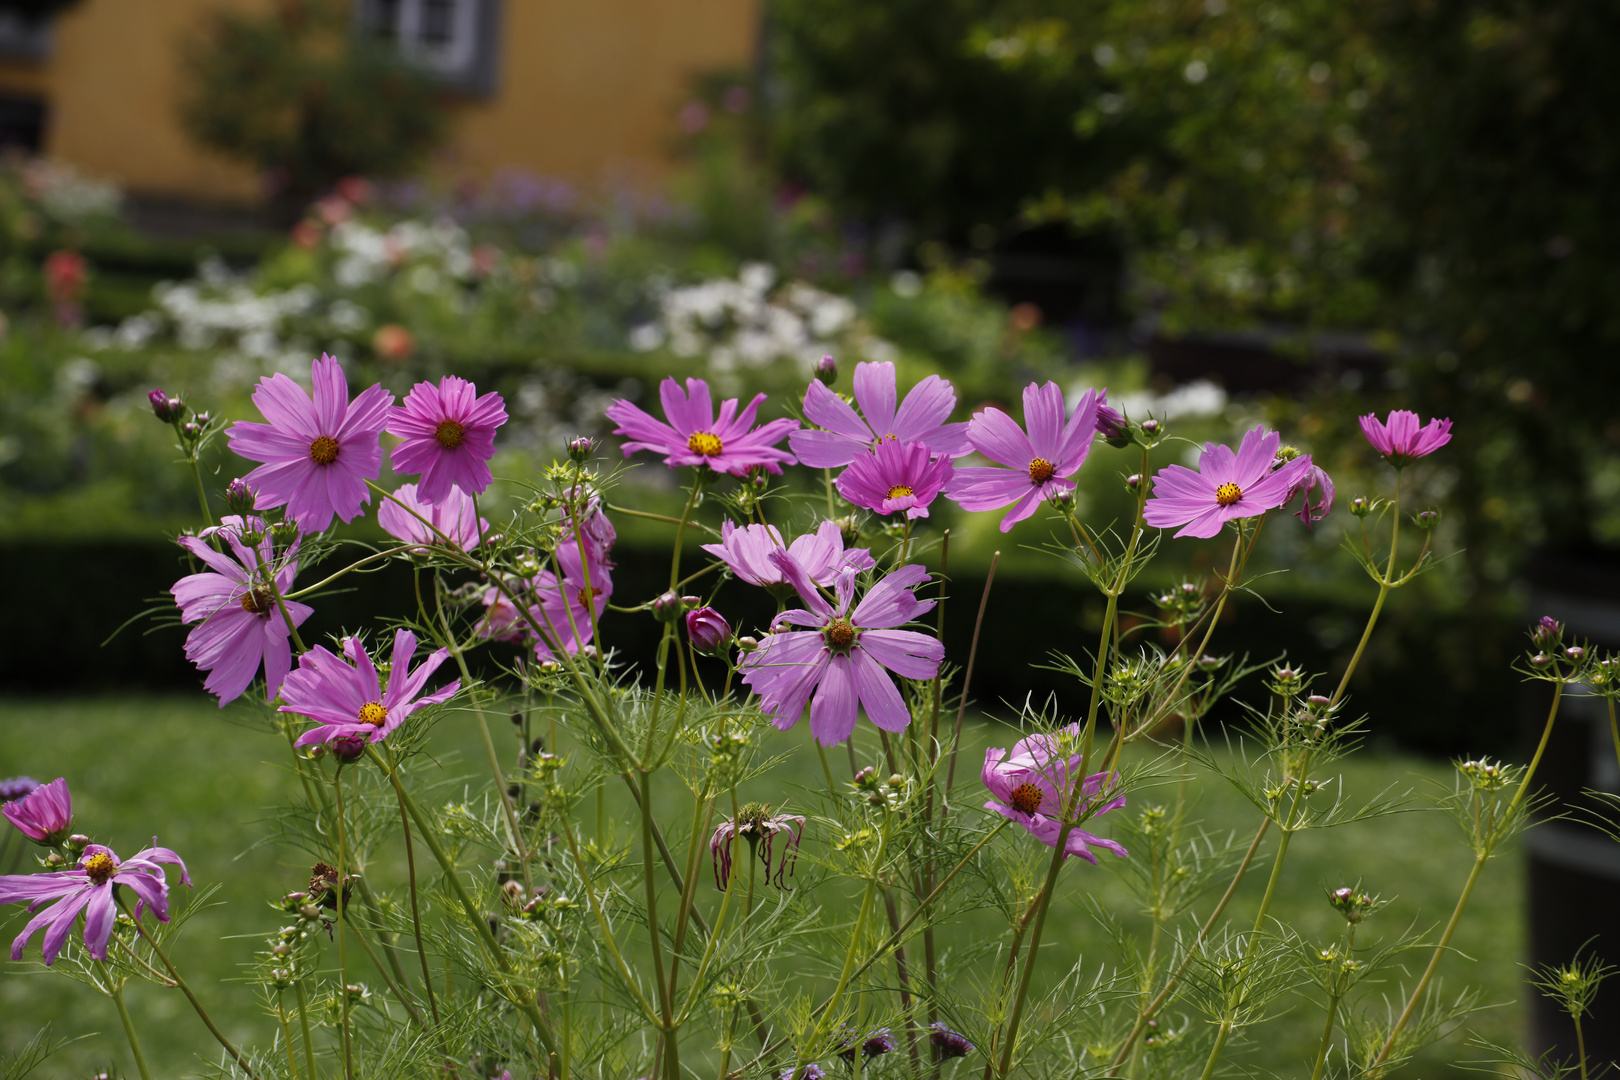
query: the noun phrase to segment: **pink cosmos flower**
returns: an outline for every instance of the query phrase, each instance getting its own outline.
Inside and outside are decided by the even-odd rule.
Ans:
[[[508,420],[501,395],[493,392],[478,396],[475,384],[455,376],[444,376],[437,386],[425,381],[416,384],[401,404],[390,409],[388,432],[405,440],[390,454],[394,470],[402,475],[419,475],[418,494],[423,502],[433,504],[446,500],[454,487],[469,496],[483,492],[493,480],[488,462],[493,457],[495,430]]]
[[[432,693],[422,694],[427,681],[449,655],[448,648],[437,649],[412,671],[410,663],[419,642],[410,630],[396,629],[386,688],[359,638],[345,637],[341,648],[353,665],[319,645],[302,654],[298,668],[287,677],[283,690],[281,712],[300,714],[320,725],[300,735],[295,745],[330,744],[336,739],[362,737],[379,743],[408,718],[423,707],[444,702],[459,690],[459,679]]]
[[[1292,502],[1295,497],[1302,496],[1300,508],[1294,513],[1308,529],[1313,529],[1314,523],[1326,517],[1334,507],[1335,487],[1331,478],[1324,470],[1314,464],[1288,494],[1285,504]],[[1286,463],[1278,462],[1273,467],[1281,468]]]
[[[1073,784],[1081,766],[1081,754],[1064,756],[1061,751],[1062,736],[1078,737],[1080,725],[1074,724],[1060,732],[1034,734],[1016,743],[1011,751],[988,747],[981,777],[994,798],[984,803],[984,807],[1015,822],[1044,844],[1055,847],[1063,828],[1061,811],[1073,794]],[[1126,805],[1122,795],[1097,807],[1096,798],[1112,781],[1107,774],[1097,773],[1085,778],[1077,811],[1079,821]],[[1076,826],[1070,829],[1065,845],[1065,858],[1076,855],[1094,864],[1098,861],[1089,848],[1098,846],[1122,857],[1129,853],[1118,842],[1098,837]]]
[[[1022,393],[1028,435],[1002,410],[990,406],[974,415],[968,427],[971,447],[1006,468],[974,467],[957,469],[947,494],[967,510],[978,511],[1013,506],[999,526],[1006,533],[1018,522],[1032,516],[1038,504],[1059,492],[1073,491],[1075,484],[1070,478],[1083,466],[1096,433],[1099,391],[1087,390],[1065,423],[1064,397],[1055,383],[1029,384]]]
[[[393,493],[393,500],[383,499],[378,506],[378,524],[390,535],[403,541],[434,545],[444,543],[422,519],[426,519],[457,548],[465,552],[474,550],[479,544],[481,536],[489,531],[489,522],[477,516],[473,497],[459,488],[451,488],[440,502],[429,504],[420,499],[418,484],[405,484]],[[412,549],[418,553],[426,549]]]
[[[793,454],[774,446],[799,425],[789,417],[770,421],[754,429],[755,414],[767,395],[759,394],[739,413],[737,398],[722,401],[718,418],[714,415],[709,388],[705,381],[689,377],[684,394],[675,378],[667,378],[660,384],[660,397],[669,423],[662,423],[626,400],[616,400],[606,410],[606,416],[618,425],[613,433],[630,437],[623,445],[625,457],[641,449],[664,454],[667,466],[706,466],[716,472],[742,476],[755,466],[780,475],[782,464],[794,464]]]
[[[243,694],[263,664],[268,702],[274,699],[291,665],[289,630],[253,552],[240,541],[243,531],[265,532],[256,548],[266,567],[274,569],[276,590],[285,595],[292,585],[299,565],[292,557],[298,546],[296,539],[278,568],[274,555],[272,539],[261,519],[226,515],[218,528],[203,533],[222,536],[234,558],[216,551],[201,537],[180,537],[179,543],[213,570],[185,576],[172,587],[184,623],[198,623],[187,638],[185,654],[199,669],[210,673],[203,686],[218,697],[221,707]],[[301,625],[314,609],[289,599],[285,606],[295,625]]]
[[[902,443],[884,440],[871,452],[856,458],[837,478],[837,487],[841,495],[851,504],[885,515],[903,512],[908,519],[929,516],[928,506],[952,478],[954,469],[950,457],[931,458],[929,447],[920,443]]]
[[[478,633],[496,640],[530,640],[539,661],[554,660],[557,648],[574,655],[593,640],[596,622],[605,611],[613,590],[611,565],[594,544],[586,543],[586,558],[582,560],[578,543],[564,542],[558,544],[555,560],[562,569],[561,577],[548,567],[530,578],[511,581],[507,589],[522,603],[526,616],[500,590],[491,585],[484,594],[486,614]],[[535,623],[541,628],[541,634],[535,634]]]
[[[1360,425],[1369,443],[1395,467],[1401,468],[1441,448],[1450,441],[1452,422],[1449,418],[1431,420],[1427,425],[1421,425],[1417,414],[1404,410],[1395,410],[1389,413],[1387,422],[1380,422],[1375,415],[1370,414],[1359,418]]]
[[[87,846],[75,868],[56,872],[0,877],[0,903],[26,902],[31,913],[49,901],[57,902],[33,918],[13,941],[10,959],[18,961],[31,936],[48,926],[43,942],[43,954],[47,966],[54,963],[80,912],[85,913],[84,943],[92,958],[105,961],[111,933],[118,913],[114,898],[114,885],[128,886],[138,899],[133,914],[137,921],[149,906],[160,922],[168,922],[168,886],[162,864],[179,865],[183,883],[192,885],[183,862],[174,851],[157,846],[154,837],[153,846],[122,862],[110,848],[95,843]]]
[[[1215,537],[1227,521],[1259,515],[1285,504],[1313,468],[1309,455],[1301,455],[1273,470],[1273,466],[1281,437],[1258,426],[1245,434],[1236,453],[1224,445],[1207,443],[1200,455],[1198,472],[1179,465],[1170,465],[1153,477],[1153,495],[1145,504],[1144,521],[1150,526],[1164,528],[1183,526],[1174,536]]]
[[[32,790],[0,807],[0,812],[31,840],[42,845],[53,846],[59,844],[71,834],[72,814],[71,796],[65,778],[59,778],[47,784],[35,786]]]
[[[394,395],[375,384],[350,401],[346,379],[339,361],[325,354],[311,364],[313,398],[288,376],[280,373],[261,379],[252,399],[269,424],[238,421],[227,432],[231,450],[244,458],[264,463],[242,478],[258,492],[257,507],[262,510],[286,505],[288,516],[305,532],[322,532],[330,525],[334,514],[346,522],[352,520],[371,499],[366,483],[380,476],[381,458],[380,438]]]
[[[732,628],[722,615],[710,607],[705,606],[686,612],[685,623],[691,646],[699,653],[714,654],[724,651],[733,638]]]
[[[859,413],[819,380],[813,380],[807,389],[803,404],[805,418],[822,430],[796,430],[789,437],[790,445],[802,464],[818,468],[844,467],[882,442],[923,443],[933,454],[954,457],[969,453],[967,423],[946,423],[957,402],[952,384],[937,375],[929,375],[910,390],[897,409],[897,375],[893,362],[858,362],[853,377],[855,399],[861,408]]]
[[[779,730],[793,727],[809,704],[812,733],[824,747],[848,740],[856,724],[858,706],[863,706],[872,722],[884,731],[901,732],[910,721],[910,712],[887,671],[915,680],[933,678],[945,653],[941,642],[916,631],[894,629],[933,609],[935,600],[918,600],[911,591],[929,577],[922,567],[912,563],[892,572],[871,588],[853,609],[855,572],[845,569],[834,580],[835,603],[829,604],[793,558],[783,551],[772,556],[807,607],[783,611],[776,624],[813,627],[804,631],[774,631],[740,662],[744,682],[761,696],[761,710],[772,717]]]
[[[728,519],[722,524],[720,544],[702,545],[702,549],[722,560],[736,577],[755,585],[768,588],[780,586],[792,589],[778,564],[773,559],[773,553],[785,550],[811,582],[830,586],[839,570],[850,569],[858,572],[873,569],[877,563],[865,548],[845,550],[841,530],[833,521],[822,521],[815,532],[802,534],[786,545],[775,526],[751,524],[739,528]]]

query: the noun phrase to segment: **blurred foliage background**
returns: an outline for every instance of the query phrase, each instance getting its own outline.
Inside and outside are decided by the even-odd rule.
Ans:
[[[190,52],[185,116],[199,139],[254,160],[299,215],[200,243],[151,237],[127,224],[115,189],[50,162],[14,161],[0,173],[0,302],[10,329],[0,348],[0,543],[42,559],[128,566],[97,587],[150,597],[165,587],[166,536],[195,521],[195,498],[143,396],[157,384],[220,416],[249,416],[248,391],[269,370],[296,371],[323,350],[401,393],[415,380],[452,370],[505,393],[515,416],[501,443],[507,473],[541,464],[570,436],[604,432],[600,408],[615,395],[644,396],[664,373],[705,375],[728,393],[773,391],[772,408],[789,412],[814,356],[897,360],[907,382],[937,369],[958,384],[962,411],[1012,399],[1030,378],[1102,386],[1197,442],[1265,421],[1330,467],[1342,498],[1386,493],[1387,474],[1361,441],[1354,415],[1400,407],[1455,419],[1453,444],[1408,475],[1410,496],[1443,509],[1442,567],[1403,595],[1357,690],[1378,731],[1426,751],[1501,749],[1514,735],[1512,656],[1529,581],[1550,565],[1607,558],[1620,537],[1620,421],[1615,421],[1616,149],[1608,131],[1620,81],[1607,55],[1620,14],[1604,4],[1385,0],[1349,6],[1315,0],[939,0],[770,0],[757,69],[703,75],[678,110],[680,172],[666,190],[579,190],[517,172],[476,180],[422,164],[445,126],[444,104],[383,57],[361,63],[312,3],[199,29]],[[1342,509],[1315,531],[1276,528],[1268,557],[1297,567],[1264,589],[1279,618],[1239,620],[1231,646],[1332,668],[1372,594],[1336,547],[1355,523]],[[1042,545],[1039,522],[1001,541],[992,524],[946,516],[956,577],[970,583],[1005,544],[1002,618],[1041,602],[1056,645],[1098,616]],[[14,590],[2,624],[19,637],[0,684],[39,689],[53,670],[26,617],[39,598]],[[178,676],[150,647],[113,642],[91,680],[166,682]],[[1123,512],[1119,476],[1135,465],[1100,448],[1082,492],[1099,521]],[[1024,686],[1029,658],[987,656],[986,703]],[[1207,568],[1211,550],[1183,541],[1166,547],[1159,584]],[[211,460],[221,484],[244,469],[219,442]],[[650,466],[628,476],[655,502],[666,479]],[[657,548],[668,538],[631,527],[626,542]],[[108,628],[130,612],[94,603]]]

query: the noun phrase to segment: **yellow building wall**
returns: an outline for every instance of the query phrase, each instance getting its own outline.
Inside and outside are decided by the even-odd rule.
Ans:
[[[503,0],[496,93],[491,98],[459,101],[443,164],[458,175],[486,176],[502,168],[522,169],[591,187],[604,181],[651,181],[666,173],[675,117],[694,75],[717,68],[742,68],[752,62],[758,26],[758,0]],[[219,7],[264,11],[273,0],[86,0],[56,20],[53,53],[42,65],[0,64],[0,90],[43,95],[48,105],[45,153],[118,181],[135,193],[234,202],[255,201],[261,193],[254,171],[195,147],[180,128],[175,104],[181,94],[178,44]]]

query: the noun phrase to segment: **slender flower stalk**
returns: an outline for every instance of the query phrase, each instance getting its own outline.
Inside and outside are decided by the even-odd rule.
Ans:
[[[117,985],[109,992],[115,1004],[139,1073],[143,1080],[151,1080],[151,1075],[148,1067],[130,1015],[126,1006],[121,985]]]

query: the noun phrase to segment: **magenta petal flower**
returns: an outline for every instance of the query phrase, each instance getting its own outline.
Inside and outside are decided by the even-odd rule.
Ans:
[[[779,531],[773,526],[754,524],[738,527],[728,519],[722,524],[720,544],[702,545],[702,549],[722,560],[737,578],[761,587],[790,586],[772,553],[785,550],[803,571],[808,580],[820,585],[831,585],[839,570],[850,569],[858,572],[873,569],[877,563],[865,548],[845,550],[841,531],[833,521],[822,521],[814,533],[804,533],[785,545]]]
[[[432,505],[446,499],[454,488],[469,496],[483,492],[493,480],[488,462],[493,457],[495,430],[508,420],[501,395],[493,392],[478,396],[475,384],[455,376],[445,376],[437,386],[425,381],[416,384],[400,406],[391,407],[387,431],[404,440],[390,455],[394,470],[403,475],[419,475],[418,493],[421,500]]]
[[[613,433],[629,437],[623,446],[625,457],[640,449],[664,454],[667,466],[705,466],[719,473],[743,475],[756,466],[778,475],[782,464],[794,464],[793,454],[774,446],[799,424],[790,418],[777,419],[754,428],[756,413],[767,395],[759,394],[739,413],[737,398],[722,401],[718,417],[714,414],[708,385],[702,380],[688,377],[685,393],[674,378],[667,378],[660,384],[660,395],[668,423],[661,422],[622,398],[606,408],[606,416],[618,425]]]
[[[933,608],[935,600],[917,600],[912,590],[929,577],[916,563],[904,566],[883,577],[853,608],[855,572],[845,569],[834,580],[835,603],[829,604],[790,554],[778,551],[771,555],[807,606],[780,613],[776,624],[812,627],[809,631],[774,631],[740,662],[744,682],[761,696],[761,710],[772,717],[778,729],[791,729],[809,704],[812,733],[824,747],[848,740],[856,724],[858,707],[864,707],[871,722],[885,731],[901,731],[910,723],[910,712],[888,672],[912,679],[933,678],[944,655],[943,644],[924,633],[895,629]]]
[[[613,592],[612,567],[601,545],[584,532],[586,558],[582,559],[578,541],[559,543],[555,560],[562,570],[561,578],[549,568],[527,579],[508,580],[507,591],[522,605],[521,609],[501,590],[491,585],[482,598],[487,610],[478,630],[480,635],[497,640],[531,640],[538,660],[553,660],[558,649],[574,655],[592,641],[599,620]]]
[[[47,965],[53,964],[81,911],[85,916],[83,940],[91,957],[105,961],[111,933],[118,913],[114,897],[114,885],[126,885],[138,899],[132,915],[138,920],[148,906],[162,923],[168,921],[168,886],[162,864],[180,865],[182,882],[192,884],[180,857],[169,849],[158,847],[154,837],[153,846],[122,862],[110,848],[95,843],[86,847],[76,867],[58,872],[0,877],[0,903],[27,902],[30,914],[52,900],[51,906],[31,919],[13,942],[10,955],[13,961],[20,960],[28,941],[39,930],[46,929],[42,950]]]
[[[920,443],[902,443],[885,440],[873,451],[857,458],[838,476],[837,487],[841,495],[852,504],[882,514],[904,513],[908,519],[929,516],[928,506],[952,478],[954,469],[950,457],[931,458],[930,448]]]
[[[473,497],[459,488],[451,488],[442,500],[430,504],[421,500],[418,484],[405,484],[393,493],[393,499],[383,499],[378,506],[378,523],[387,533],[402,541],[441,546],[444,542],[433,530],[446,536],[454,547],[464,552],[471,551],[479,545],[481,536],[488,532],[489,522],[477,516]]]
[[[1417,414],[1404,410],[1395,410],[1389,413],[1387,422],[1380,422],[1375,415],[1370,414],[1359,418],[1360,425],[1369,443],[1395,467],[1401,468],[1441,448],[1450,441],[1452,422],[1449,418],[1432,420],[1423,426]]]
[[[1273,464],[1280,441],[1279,434],[1257,427],[1246,433],[1236,453],[1224,445],[1208,443],[1200,454],[1198,471],[1172,464],[1153,477],[1153,494],[1144,507],[1144,523],[1157,528],[1182,527],[1174,536],[1206,538],[1216,536],[1227,521],[1256,516],[1285,504],[1313,467],[1309,455],[1301,455],[1273,470]]]
[[[273,700],[291,665],[290,632],[258,563],[274,570],[276,590],[285,595],[295,579],[298,563],[291,557],[299,545],[296,540],[278,567],[271,538],[260,519],[227,515],[218,528],[204,534],[222,536],[234,558],[215,550],[201,537],[180,537],[179,543],[213,570],[185,576],[171,588],[185,623],[198,623],[186,640],[185,654],[198,668],[209,673],[203,687],[218,697],[220,707],[242,695],[263,665],[268,701]],[[301,625],[314,609],[290,599],[284,603],[295,625]],[[266,533],[257,546],[258,556],[240,540],[244,530]]]
[[[711,654],[724,651],[731,641],[733,634],[732,628],[722,615],[710,607],[704,606],[685,613],[685,622],[689,639],[693,648],[700,653]]]
[[[305,532],[324,532],[335,516],[350,522],[372,498],[366,484],[381,474],[380,438],[394,395],[375,384],[349,401],[347,381],[338,360],[324,354],[310,365],[314,399],[287,375],[280,373],[261,379],[252,399],[269,424],[236,421],[227,432],[231,450],[244,458],[264,463],[242,478],[258,492],[257,507],[262,510],[286,505],[288,516]]]
[[[0,812],[35,843],[51,846],[59,844],[71,834],[72,814],[71,796],[65,778],[59,778],[47,784],[35,786],[31,791],[0,806]]]
[[[289,674],[283,687],[281,712],[300,714],[320,725],[301,734],[297,746],[331,742],[339,738],[363,736],[373,743],[382,741],[412,714],[426,706],[445,702],[459,690],[459,679],[432,693],[422,693],[427,681],[449,655],[449,649],[437,649],[412,671],[410,663],[418,644],[415,634],[403,628],[396,630],[386,689],[362,643],[355,636],[343,639],[342,650],[352,663],[347,663],[321,645],[301,655],[298,669]]]
[[[929,375],[910,390],[897,409],[897,381],[895,364],[884,361],[858,363],[854,375],[854,396],[861,409],[859,413],[819,380],[810,382],[803,403],[805,418],[822,430],[798,430],[789,435],[790,445],[802,464],[818,468],[840,468],[883,442],[922,443],[935,455],[954,457],[969,453],[967,423],[946,423],[957,402],[952,384],[937,375]]]
[[[1083,466],[1096,433],[1099,391],[1088,389],[1066,421],[1063,393],[1055,383],[1028,384],[1023,393],[1027,434],[1004,412],[991,406],[975,414],[968,427],[972,448],[1004,467],[958,468],[946,494],[966,509],[974,512],[1012,506],[999,528],[1006,533],[1018,522],[1032,516],[1038,504],[1059,492],[1073,491],[1075,484],[1070,478]]]
[[[1316,522],[1326,517],[1334,507],[1335,487],[1331,478],[1324,470],[1313,464],[1288,494],[1285,504],[1293,501],[1294,497],[1303,496],[1299,510],[1294,513],[1308,529],[1312,529]],[[1280,468],[1285,463],[1279,463],[1276,467]]]
[[[1078,736],[1079,724],[1074,724],[1060,732],[1039,733],[1017,742],[1010,753],[1002,748],[988,748],[981,776],[993,798],[983,806],[1017,823],[1042,843],[1055,847],[1064,828],[1061,813],[1073,793],[1073,785],[1081,766],[1081,755],[1063,755],[1062,743]],[[1107,774],[1097,773],[1085,778],[1076,811],[1078,820],[1084,820],[1126,805],[1123,795],[1097,806],[1097,796],[1113,781]],[[1065,858],[1076,855],[1094,864],[1098,861],[1089,848],[1100,847],[1123,857],[1129,852],[1117,842],[1096,836],[1076,826],[1070,829],[1065,845]]]
[[[0,779],[0,803],[11,802],[22,798],[38,788],[40,784],[27,775]]]

